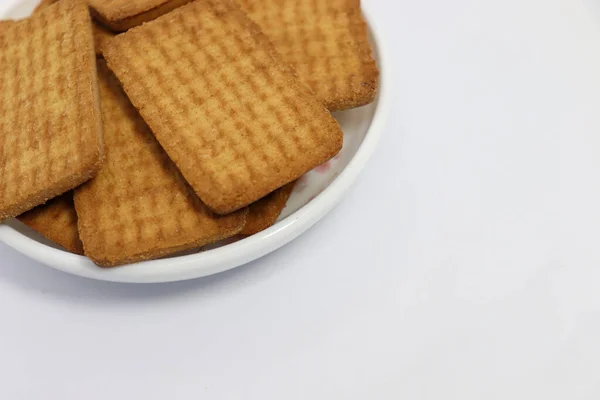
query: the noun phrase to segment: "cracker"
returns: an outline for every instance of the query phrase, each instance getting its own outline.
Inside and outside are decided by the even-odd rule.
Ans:
[[[77,217],[74,206],[73,197],[73,192],[70,191],[43,204],[17,217],[18,220],[36,231],[48,239],[56,243],[72,253],[79,254],[83,254],[83,246],[79,237],[77,225]],[[93,28],[96,53],[99,54],[99,50],[103,42],[114,35],[98,25],[94,23]],[[57,2],[59,0],[42,0],[33,12],[36,13]],[[0,22],[0,30],[2,25]]]
[[[289,198],[293,191],[295,182],[292,182],[266,196],[249,206],[249,212],[245,227],[240,233],[242,235],[253,235],[268,228],[274,224],[285,207]]]
[[[300,77],[332,112],[365,105],[373,101],[377,93],[379,74],[376,63],[373,59],[365,22],[361,12],[360,0],[331,0],[317,1],[295,0],[238,0],[243,9],[254,21],[260,25],[264,33],[270,38],[285,61],[293,65]]]
[[[84,244],[85,254],[100,266],[107,267],[161,257],[181,251],[202,246],[237,234],[244,227],[247,209],[227,216],[215,216],[189,188],[180,173],[162,149],[120,87],[118,82],[101,59],[98,66],[106,148],[106,159],[97,177],[75,190],[75,206],[79,218],[78,225],[81,238]]]
[[[108,40],[116,34],[104,27],[95,22],[94,21],[92,25],[94,41],[94,46],[97,57],[102,54],[102,49],[107,40]],[[42,0],[34,10],[33,12],[34,14],[53,4],[59,0]]]
[[[97,93],[97,79],[90,17],[86,5],[74,0],[63,0],[58,3],[48,7],[28,19],[16,22],[7,28],[0,37],[0,138],[0,222],[20,214],[79,185],[94,176],[100,167],[102,156],[102,129]]]
[[[17,219],[26,225],[35,230],[48,239],[58,244],[69,251],[78,254],[83,254],[83,246],[79,238],[77,223],[77,217],[73,202],[73,192],[70,191],[62,195],[49,201],[45,205],[39,206],[17,217]]]
[[[95,19],[99,20],[103,24],[115,31],[121,32],[155,19],[191,1],[192,0],[88,0],[90,7]]]
[[[199,0],[182,7],[158,19],[120,35],[110,41],[104,51],[109,67],[115,72],[129,97],[166,151],[199,197],[216,213],[225,214],[246,206],[297,178],[336,155],[342,147],[343,135],[339,125],[321,103],[287,66],[261,31],[231,0]]]

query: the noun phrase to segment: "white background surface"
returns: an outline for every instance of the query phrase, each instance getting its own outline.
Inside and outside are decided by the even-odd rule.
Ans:
[[[597,399],[600,395],[600,40],[600,0],[396,0],[362,0],[385,29],[395,65],[395,106],[388,127],[376,154],[344,202],[314,228],[286,247],[248,266],[210,278],[176,284],[135,286],[88,281],[50,270],[0,244],[0,399],[12,399]],[[0,12],[11,2],[3,1]]]

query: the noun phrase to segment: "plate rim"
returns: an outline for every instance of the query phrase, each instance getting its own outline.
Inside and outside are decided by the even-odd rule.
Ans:
[[[383,38],[381,26],[375,24],[369,12],[369,7],[363,4],[363,11],[373,39],[379,62],[380,78],[379,89],[372,121],[362,142],[348,164],[325,190],[308,203],[281,221],[264,231],[226,246],[194,254],[164,259],[151,260],[116,268],[108,269],[99,268],[88,258],[57,249],[36,241],[5,224],[0,224],[0,241],[14,250],[42,264],[57,270],[82,277],[103,281],[127,283],[157,283],[181,281],[199,278],[223,272],[246,264],[270,253],[290,242],[310,228],[326,215],[343,197],[373,154],[381,136],[387,116],[391,108],[391,68],[387,46]]]

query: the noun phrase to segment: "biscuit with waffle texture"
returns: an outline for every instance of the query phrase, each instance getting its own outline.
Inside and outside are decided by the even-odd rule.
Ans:
[[[113,30],[119,32],[125,31],[131,28],[153,20],[181,6],[190,2],[192,0],[88,0],[94,18]]]
[[[286,205],[288,200],[292,193],[296,182],[292,182],[279,189],[250,205],[246,224],[240,235],[252,235],[262,231],[274,225]]]
[[[331,111],[343,110],[368,104],[374,100],[378,87],[379,73],[368,38],[367,27],[361,12],[360,0],[237,0],[242,8],[254,21],[260,25],[264,33],[270,38],[285,61],[293,65],[300,77],[313,91]]]
[[[72,253],[79,254],[83,254],[83,246],[79,237],[77,225],[77,217],[74,206],[73,199],[73,192],[70,191],[49,201],[45,204],[37,207],[17,217],[18,220],[36,231],[48,239],[56,243]]]
[[[73,199],[73,192],[70,191],[17,217],[18,220],[36,231],[48,239],[56,243],[70,252],[77,254],[83,254],[83,246],[79,237],[77,225],[77,217],[74,206]],[[95,48],[98,55],[102,41],[114,35],[95,23],[93,24]],[[43,0],[34,11],[34,14],[57,2],[57,0]]]
[[[88,180],[98,172],[102,159],[102,127],[97,92],[97,78],[90,16],[87,7],[77,0],[62,0],[27,19],[13,23],[0,36],[0,137],[0,221],[16,216],[68,191]]]
[[[98,175],[75,191],[75,206],[79,218],[78,225],[81,239],[87,256],[100,266],[108,267],[161,257],[181,251],[202,246],[237,234],[245,224],[247,209],[225,216],[218,216],[212,213],[189,188],[180,173],[162,149],[101,59],[98,66],[106,148],[106,159]]]
[[[324,106],[283,62],[265,35],[231,0],[198,0],[149,23],[113,38],[104,49],[104,56],[122,84],[127,94],[166,151],[199,197],[214,211],[220,214],[227,214],[248,205],[297,178],[336,155],[342,147],[343,135],[339,125]]]
[[[116,35],[113,32],[101,25],[93,21],[93,27],[92,25],[94,40],[94,46],[97,57],[102,54],[102,49],[107,40]],[[59,0],[42,0],[35,9],[33,13],[36,13],[53,4]]]

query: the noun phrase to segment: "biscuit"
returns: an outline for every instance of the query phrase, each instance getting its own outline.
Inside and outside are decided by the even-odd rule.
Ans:
[[[74,206],[73,199],[73,192],[70,191],[17,217],[18,220],[36,231],[48,239],[56,243],[72,253],[83,254],[83,246],[79,237],[77,225],[77,217]],[[102,42],[113,35],[97,24],[93,24],[95,47],[97,55]],[[43,0],[33,12],[36,13],[49,6],[57,2],[59,0]]]
[[[340,126],[320,102],[281,59],[267,38],[232,0],[198,0],[161,17],[111,39],[103,51],[109,66],[120,80],[127,94],[166,151],[203,202],[218,214],[227,214],[248,205],[297,178],[336,155],[342,147],[343,136]]]
[[[244,227],[247,209],[225,216],[215,216],[189,188],[175,166],[164,152],[120,87],[102,59],[98,66],[100,93],[104,123],[106,154],[105,162],[95,178],[75,190],[75,207],[79,218],[78,227],[86,255],[100,266],[107,267],[161,257],[181,251],[202,246],[237,234]]]
[[[35,230],[48,239],[58,244],[73,253],[79,254],[83,254],[83,247],[79,237],[77,225],[77,217],[73,202],[73,192],[70,191],[47,202],[45,205],[39,206],[17,217],[17,219],[26,225]]]
[[[285,207],[289,198],[293,191],[295,182],[292,182],[279,189],[250,205],[249,208],[248,216],[245,227],[240,233],[242,235],[253,235],[268,228],[274,224]]]
[[[318,1],[296,0],[237,0],[242,8],[262,29],[271,40],[285,61],[293,65],[301,78],[331,111],[343,110],[368,104],[374,100],[378,86],[379,73],[368,38],[366,24],[361,12],[360,0],[332,0]]]
[[[102,159],[102,126],[97,94],[97,78],[90,17],[86,5],[74,0],[63,0],[44,9],[28,19],[16,22],[7,28],[0,37],[0,138],[0,222],[20,214],[85,182],[97,173]]]
[[[94,18],[113,30],[119,32],[125,31],[142,23],[151,21],[191,1],[192,0],[88,0]]]
[[[102,54],[102,48],[104,44],[108,39],[112,38],[115,34],[111,31],[95,22],[94,21],[92,25],[94,41],[94,46],[97,57]],[[59,0],[42,0],[34,10],[33,13],[36,13],[53,4]]]

